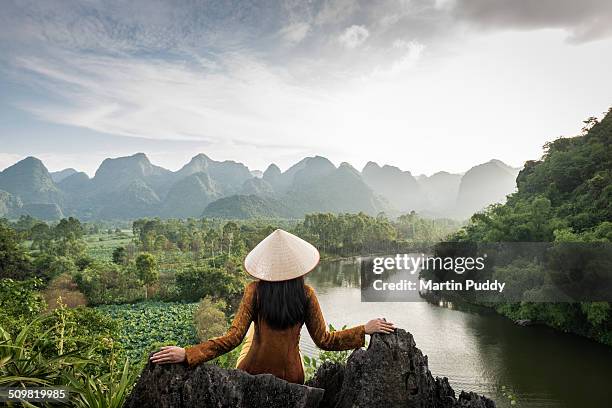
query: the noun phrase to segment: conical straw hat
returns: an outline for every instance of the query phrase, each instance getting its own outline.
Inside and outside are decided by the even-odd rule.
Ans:
[[[245,259],[244,265],[247,272],[256,278],[267,281],[281,281],[293,279],[304,275],[312,270],[318,264],[320,257],[318,250],[311,244],[292,234],[280,229],[276,229],[249,252]]]

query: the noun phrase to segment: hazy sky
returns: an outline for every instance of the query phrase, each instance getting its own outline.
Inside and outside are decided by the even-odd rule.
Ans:
[[[71,166],[93,174],[103,158],[145,152],[154,163],[175,170],[200,151],[217,160],[232,159],[262,170],[272,161],[284,169],[305,156],[321,154],[337,164],[346,160],[359,169],[369,160],[395,165],[416,174],[445,170],[459,172],[495,157],[515,166],[539,157],[544,141],[579,133],[582,120],[591,115],[601,116],[612,104],[612,0],[446,0],[348,1],[342,0],[228,1],[146,0],[116,1],[3,0],[0,16],[0,170],[29,154],[41,158],[52,171]]]

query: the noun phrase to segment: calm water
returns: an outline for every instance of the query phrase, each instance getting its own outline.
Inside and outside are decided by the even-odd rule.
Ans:
[[[446,376],[457,393],[461,389],[486,395],[496,400],[499,407],[509,406],[501,394],[501,385],[507,386],[518,398],[517,407],[544,407],[587,408],[612,407],[612,349],[580,337],[561,333],[542,327],[519,327],[507,319],[491,313],[470,313],[437,306],[425,302],[385,303],[362,303],[359,285],[359,259],[323,263],[308,275],[307,283],[315,288],[327,322],[337,326],[362,324],[374,317],[385,317],[414,335],[417,345],[429,358],[429,367],[434,376]],[[301,348],[307,354],[312,354],[315,349],[310,337],[304,331]]]

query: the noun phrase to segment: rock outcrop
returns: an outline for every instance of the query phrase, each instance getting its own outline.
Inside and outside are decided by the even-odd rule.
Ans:
[[[271,375],[251,375],[239,370],[228,370],[207,364],[192,368],[181,365],[147,365],[124,407],[132,408],[251,407],[281,408],[298,407],[342,408],[354,407],[415,408],[495,408],[494,402],[477,394],[461,392],[457,399],[446,378],[434,378],[428,368],[427,358],[417,347],[411,334],[399,329],[392,335],[374,335],[367,350],[356,350],[349,358],[346,365],[326,363],[319,368],[314,378],[305,385],[292,384]]]
[[[393,408],[397,407],[450,408],[495,408],[494,402],[477,394],[461,392],[458,399],[446,378],[434,378],[428,367],[428,360],[416,346],[412,335],[401,329],[397,329],[393,335],[374,335],[367,350],[357,350],[349,357],[346,366],[327,363],[321,366],[314,377],[306,385],[326,389],[320,407],[340,408],[375,407]]]
[[[290,407],[311,408],[318,407],[325,390],[290,383],[268,374],[252,375],[240,370],[226,370],[210,364],[204,364],[192,369],[181,364],[159,365],[149,363],[145,368],[140,378],[124,406],[126,408],[206,408],[210,407],[221,408],[234,408],[238,407],[253,408],[286,408]]]

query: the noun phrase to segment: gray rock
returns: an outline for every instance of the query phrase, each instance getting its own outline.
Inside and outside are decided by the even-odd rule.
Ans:
[[[495,408],[495,402],[473,393],[461,392],[458,399],[446,378],[434,378],[429,370],[427,358],[416,346],[412,335],[398,328],[392,335],[373,335],[367,350],[360,349],[353,352],[345,365],[326,363],[319,367],[314,377],[305,386],[289,383],[270,375],[252,375],[239,370],[226,370],[207,363],[191,369],[183,365],[147,365],[124,407],[133,408],[245,407],[249,408],[262,407],[269,408],[284,407],[359,408],[373,407],[380,408]]]
[[[325,390],[290,383],[268,374],[252,375],[240,370],[226,370],[210,364],[204,364],[192,369],[181,364],[159,365],[148,363],[141,376],[124,405],[127,408],[213,408],[234,408],[238,407],[253,408],[259,407],[280,408],[294,407],[309,408],[318,407]]]
[[[335,364],[323,364],[308,385],[326,390],[320,407],[338,408],[377,407],[393,408],[397,407],[442,408],[495,408],[495,402],[472,393],[461,393],[457,400],[447,378],[434,378],[428,368],[428,360],[416,346],[412,335],[398,328],[395,333],[388,335],[373,335],[367,350],[357,350],[349,357],[346,366]]]

